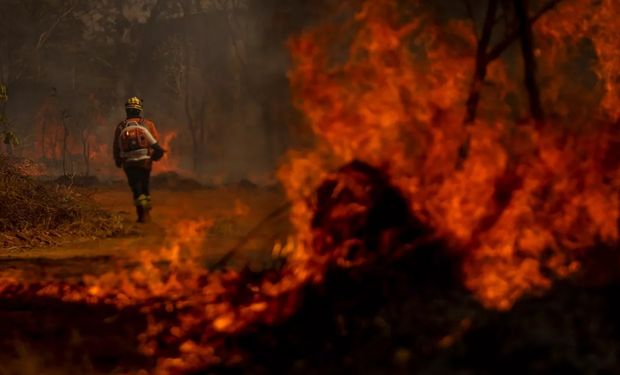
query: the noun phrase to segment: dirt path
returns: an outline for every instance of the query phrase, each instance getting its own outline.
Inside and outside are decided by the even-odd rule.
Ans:
[[[51,274],[56,277],[78,276],[87,273],[98,273],[107,270],[112,262],[128,257],[134,252],[144,249],[157,249],[164,243],[167,231],[185,220],[213,220],[214,224],[206,234],[204,250],[205,260],[213,262],[221,257],[229,249],[237,244],[241,238],[267,215],[283,203],[284,199],[281,193],[272,189],[246,188],[227,188],[184,191],[159,190],[152,193],[154,208],[152,213],[153,219],[149,224],[136,224],[130,193],[124,188],[97,189],[92,195],[94,200],[107,210],[121,215],[131,234],[120,238],[78,240],[56,247],[43,247],[0,252],[0,270],[9,268],[30,269],[38,273]],[[247,263],[257,267],[269,261],[269,254],[274,242],[286,235],[288,228],[285,217],[260,230],[255,238],[243,247],[242,255],[235,259],[235,263]]]

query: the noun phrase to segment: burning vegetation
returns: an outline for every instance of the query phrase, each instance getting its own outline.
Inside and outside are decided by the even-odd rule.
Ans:
[[[314,149],[293,153],[278,174],[290,200],[295,236],[274,248],[274,256],[285,258],[282,267],[265,271],[211,271],[198,261],[207,221],[180,223],[162,249],[146,249],[105,275],[86,275],[78,281],[42,280],[18,273],[1,277],[0,294],[7,299],[44,299],[133,311],[144,320],[144,330],[138,337],[140,352],[153,359],[149,369],[156,373],[193,373],[234,368],[257,371],[294,370],[301,373],[321,357],[343,357],[341,367],[363,371],[363,353],[376,350],[383,358],[374,360],[404,371],[419,368],[424,354],[453,359],[465,351],[473,356],[462,365],[491,372],[498,369],[475,362],[483,348],[496,350],[486,340],[503,316],[512,327],[521,327],[516,315],[531,308],[531,299],[571,280],[587,281],[588,274],[607,271],[612,276],[619,266],[618,245],[620,218],[620,156],[617,21],[620,12],[618,0],[533,2],[531,11],[525,2],[489,1],[481,31],[470,21],[441,19],[415,1],[404,4],[386,0],[368,0],[339,12],[355,15],[342,27],[327,22],[290,39],[293,66],[289,74],[295,102],[318,139]],[[582,102],[572,103],[571,89],[576,89],[567,65],[581,53],[593,53],[588,69],[597,80]],[[618,289],[611,284],[593,298],[601,305],[618,307],[606,298]],[[503,39],[492,34],[499,18],[507,16]],[[502,56],[514,42],[520,46],[517,60]],[[553,291],[562,308],[569,303],[571,293]],[[373,337],[371,350],[359,343],[379,334],[389,345]],[[605,340],[617,340],[618,327],[614,325]],[[588,293],[582,289],[571,289],[580,301]],[[565,365],[578,372],[588,364],[573,363]],[[448,371],[437,362],[425,370]],[[543,370],[562,370],[562,364],[552,363]],[[436,313],[444,317],[440,323],[431,320]],[[417,353],[408,348],[429,345]],[[268,351],[290,356],[285,360]]]
[[[587,125],[574,129],[571,117],[562,117],[550,106],[548,119],[542,112],[515,122],[508,114],[505,102],[492,97],[487,100],[493,104],[472,110],[473,97],[481,96],[482,75],[476,70],[473,85],[471,72],[477,64],[493,74],[484,84],[495,87],[487,93],[507,99],[513,89],[535,102],[530,88],[520,90],[507,81],[509,72],[505,62],[492,61],[480,35],[477,48],[484,50],[475,55],[477,38],[472,27],[461,22],[438,25],[421,13],[402,25],[397,5],[382,1],[372,1],[364,4],[356,16],[357,33],[351,44],[348,62],[341,64],[330,62],[328,33],[323,30],[308,32],[291,43],[296,66],[290,76],[299,104],[317,135],[324,141],[319,150],[293,160],[282,181],[304,181],[304,187],[289,183],[289,194],[296,204],[297,226],[302,233],[311,214],[300,197],[306,196],[324,179],[321,172],[352,159],[362,160],[382,169],[405,197],[413,214],[451,242],[451,247],[463,255],[463,281],[487,307],[507,309],[524,293],[544,290],[557,278],[565,277],[578,268],[577,254],[597,246],[616,246],[618,239],[618,125],[608,103],[616,93],[604,77],[616,76],[608,59],[592,68],[602,79],[603,95],[599,107],[592,108]],[[599,23],[595,20],[610,11],[607,2],[594,6],[588,2],[588,10],[578,9],[577,13],[589,16],[563,19],[559,26],[568,28],[577,22],[598,49],[603,49],[614,29],[613,23]],[[580,5],[569,2],[556,12],[575,11]],[[571,40],[559,30],[552,37],[565,39],[569,49]],[[555,93],[542,90],[541,98],[552,101]],[[556,68],[554,80],[571,79]],[[539,37],[547,42],[548,30]],[[565,62],[558,57],[555,67]]]
[[[109,179],[117,178],[123,174],[109,162],[112,158],[112,150],[110,130],[110,121],[101,114],[101,105],[91,98],[88,110],[94,113],[93,119],[87,118],[84,112],[72,115],[68,109],[64,109],[57,97],[53,95],[43,101],[35,117],[34,136],[34,143],[31,148],[24,150],[23,154],[31,160],[37,161],[39,168],[35,170],[31,170],[29,174],[36,177],[60,175],[69,177],[82,176]],[[173,172],[182,173],[188,176],[195,176],[194,172],[181,168],[180,154],[173,146],[174,141],[177,137],[177,131],[171,130],[162,133],[160,141],[161,145],[167,152],[158,165],[157,170],[162,173]]]

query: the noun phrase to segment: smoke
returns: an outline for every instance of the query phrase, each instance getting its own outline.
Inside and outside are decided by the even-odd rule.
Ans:
[[[7,106],[7,114],[15,131],[24,141],[16,153],[24,157],[43,158],[37,145],[51,140],[41,127],[41,108],[46,105],[54,107],[45,114],[49,123],[64,124],[75,147],[67,151],[75,161],[75,173],[86,173],[86,164],[79,161],[81,152],[79,144],[86,133],[93,143],[87,146],[110,153],[111,140],[115,125],[124,118],[123,103],[128,97],[139,96],[145,100],[145,116],[156,123],[161,133],[176,133],[169,147],[181,171],[206,182],[232,182],[247,178],[259,183],[273,181],[273,173],[286,150],[300,142],[295,136],[295,127],[301,123],[291,104],[287,75],[289,59],[286,43],[289,37],[321,13],[320,2],[296,1],[200,1],[145,0],[84,2],[77,5],[69,1],[39,4],[32,10],[17,0],[9,0],[1,5],[3,13],[10,16],[6,33],[0,35],[6,58],[2,60],[3,81],[8,83],[11,98]],[[89,172],[104,177],[114,173],[101,163],[114,164],[111,160],[96,160],[100,168]],[[18,63],[24,67],[22,74],[14,73]],[[26,21],[34,27],[29,29],[21,27]]]

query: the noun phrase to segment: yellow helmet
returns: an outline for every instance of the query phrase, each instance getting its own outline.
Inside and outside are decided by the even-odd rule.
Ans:
[[[128,99],[125,105],[125,108],[128,109],[134,109],[143,110],[143,103],[141,99],[137,97],[132,97]]]

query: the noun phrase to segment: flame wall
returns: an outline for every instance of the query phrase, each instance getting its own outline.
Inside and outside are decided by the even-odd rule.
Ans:
[[[337,33],[320,28],[305,33],[290,43],[295,66],[290,75],[298,107],[303,111],[320,142],[316,149],[306,154],[293,155],[289,164],[282,169],[281,176],[295,205],[294,220],[302,235],[308,231],[311,213],[305,200],[329,170],[355,158],[383,168],[409,199],[411,210],[453,241],[455,247],[466,255],[463,274],[466,285],[488,306],[507,309],[521,294],[545,290],[555,278],[564,277],[578,269],[577,253],[601,243],[612,245],[618,242],[619,193],[618,146],[618,128],[611,119],[617,119],[617,91],[614,80],[619,62],[609,43],[614,23],[599,23],[618,2],[608,1],[588,9],[589,21],[598,27],[585,27],[583,34],[595,43],[598,55],[596,71],[605,90],[597,112],[592,113],[586,127],[573,132],[570,118],[556,118],[541,125],[511,117],[501,93],[511,88],[506,59],[493,63],[488,85],[499,87],[492,97],[482,97],[486,102],[476,123],[470,126],[463,125],[464,104],[473,74],[475,39],[471,25],[460,21],[451,21],[441,26],[422,13],[403,23],[396,3],[388,1],[365,1],[357,13],[353,27]],[[330,53],[334,44],[333,35],[350,35],[352,29],[354,35],[345,62],[337,62]],[[537,36],[546,39],[553,24],[548,22]],[[467,157],[462,161],[462,146],[470,141]],[[583,28],[581,12],[571,18]],[[564,25],[560,24],[556,30],[560,34]]]

